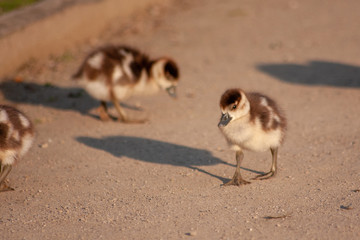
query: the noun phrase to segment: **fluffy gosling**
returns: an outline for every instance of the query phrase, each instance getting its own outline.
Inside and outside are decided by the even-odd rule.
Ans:
[[[240,89],[229,89],[223,93],[220,102],[220,106],[222,115],[218,126],[225,137],[227,141],[236,152],[236,169],[232,179],[223,185],[238,185],[251,183],[242,178],[240,171],[241,162],[244,156],[243,150],[247,150],[259,152],[270,150],[272,155],[272,163],[270,171],[264,174],[259,175],[253,179],[267,179],[275,175],[277,171],[277,155],[279,146],[282,144],[285,134],[287,125],[286,118],[273,99],[259,93],[246,93]]]
[[[12,167],[18,160],[24,156],[31,146],[34,138],[34,131],[33,126],[31,122],[23,113],[12,107],[3,105],[0,105],[0,191],[5,191],[14,190],[14,189],[6,185],[5,180],[8,175],[12,169]]]
[[[119,116],[119,121],[127,123],[141,123],[147,120],[139,120],[129,119],[119,103],[121,101],[133,95],[142,95],[153,94],[157,92],[161,89],[166,90],[171,97],[176,97],[176,88],[179,78],[179,70],[176,63],[171,59],[164,57],[155,60],[151,60],[144,54],[135,49],[125,46],[107,46],[96,50],[86,57],[78,71],[72,77],[76,79],[81,79],[87,92],[96,99],[100,100],[101,104],[99,109],[100,119],[104,121],[111,119],[108,114],[106,102],[113,102]]]

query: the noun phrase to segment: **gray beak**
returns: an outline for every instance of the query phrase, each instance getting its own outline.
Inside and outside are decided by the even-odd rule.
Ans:
[[[171,86],[167,88],[166,89],[166,90],[171,97],[176,98],[177,97],[176,92],[176,86]]]
[[[223,114],[225,113],[223,113],[221,117],[220,122],[219,121],[218,127],[224,127],[230,122],[232,118],[231,117],[228,113]]]

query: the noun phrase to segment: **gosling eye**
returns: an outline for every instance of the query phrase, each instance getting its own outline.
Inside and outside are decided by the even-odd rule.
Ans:
[[[165,77],[169,80],[172,80],[173,78],[171,74],[167,73],[165,73]]]
[[[235,105],[232,106],[232,109],[236,109],[237,107],[236,103]]]

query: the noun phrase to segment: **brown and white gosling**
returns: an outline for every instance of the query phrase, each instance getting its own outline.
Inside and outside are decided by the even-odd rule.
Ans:
[[[236,169],[232,179],[223,185],[238,185],[251,183],[242,178],[240,171],[241,162],[244,156],[243,150],[247,150],[259,152],[270,150],[272,155],[272,161],[271,170],[264,174],[259,175],[253,179],[266,179],[275,175],[277,171],[277,157],[278,149],[283,141],[285,134],[287,125],[286,118],[273,99],[259,93],[246,93],[240,89],[229,89],[223,93],[220,102],[220,106],[222,115],[218,126],[228,142],[236,152]]]
[[[106,46],[96,50],[86,57],[78,71],[72,76],[76,79],[81,79],[86,90],[92,97],[101,101],[101,105],[99,109],[100,119],[105,121],[110,119],[107,110],[106,102],[113,102],[119,116],[119,121],[126,122],[140,123],[146,120],[132,120],[128,118],[125,112],[121,107],[119,102],[133,95],[142,95],[153,94],[157,92],[161,89],[166,90],[171,97],[176,97],[176,88],[179,78],[179,70],[177,64],[169,58],[164,57],[153,60],[151,60],[144,54],[135,49],[125,46]]]
[[[23,113],[12,107],[3,105],[0,105],[0,191],[15,190],[5,184],[5,180],[11,170],[13,165],[28,151],[32,144],[34,137],[34,130],[33,125],[29,119]]]

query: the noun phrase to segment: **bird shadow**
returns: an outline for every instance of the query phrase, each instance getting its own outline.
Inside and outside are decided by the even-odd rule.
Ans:
[[[360,87],[360,67],[352,65],[338,63],[334,62],[320,61],[311,61],[304,65],[298,64],[261,64],[257,65],[257,69],[261,71],[277,78],[283,81],[299,84],[308,85],[320,85],[340,87]]]
[[[60,87],[49,83],[41,84],[30,82],[17,82],[10,80],[6,80],[0,83],[0,89],[2,92],[4,97],[8,100],[15,103],[24,103],[39,106],[43,106],[56,109],[78,111],[82,114],[98,119],[100,118],[89,111],[95,107],[99,106],[99,102],[86,93],[82,88],[72,87]],[[122,106],[128,109],[139,111],[143,109],[127,104],[120,103]]]
[[[76,137],[77,141],[90,147],[108,152],[114,156],[119,157],[123,156],[142,161],[161,164],[167,164],[169,165],[186,167],[190,169],[198,171],[218,179],[224,183],[228,181],[229,179],[218,176],[203,169],[199,166],[206,166],[220,164],[235,166],[213,156],[209,151],[170,143],[146,138],[123,136],[110,136],[101,138],[83,137]]]

